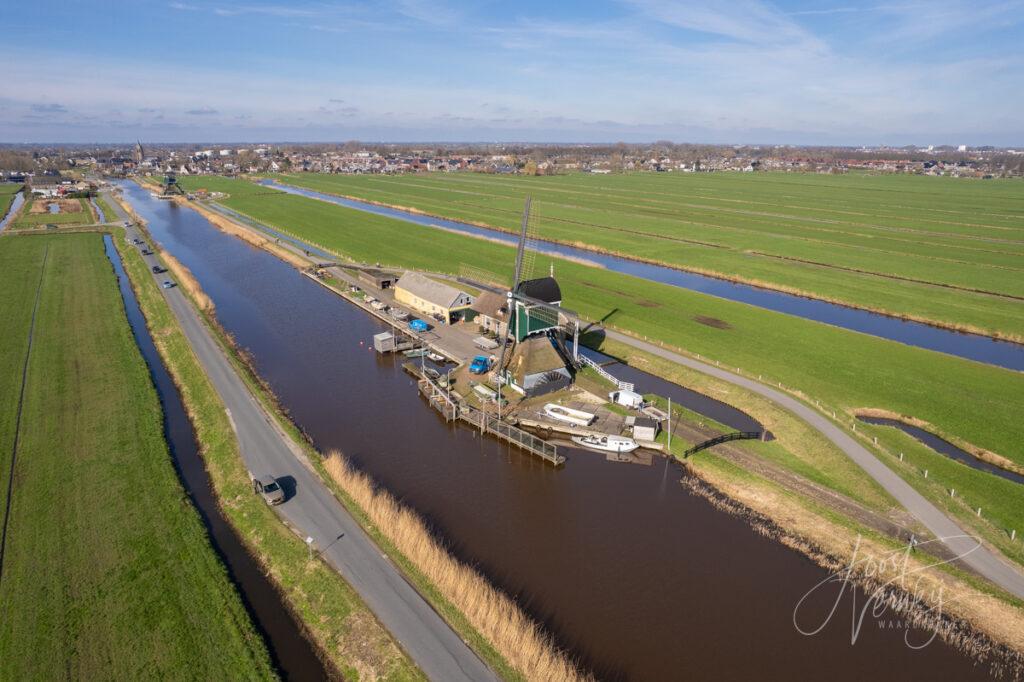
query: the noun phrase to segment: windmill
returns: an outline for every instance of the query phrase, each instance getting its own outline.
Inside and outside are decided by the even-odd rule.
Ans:
[[[499,361],[496,367],[496,381],[500,400],[501,387],[508,381],[505,364],[512,344],[520,343],[530,336],[541,333],[554,334],[563,356],[567,357],[558,332],[563,320],[574,322],[577,335],[579,326],[576,314],[551,302],[528,295],[524,290],[523,285],[530,282],[529,278],[536,255],[536,249],[527,246],[534,241],[530,236],[531,198],[527,197],[525,202],[516,254],[514,274],[511,286],[507,293],[508,327],[503,338]]]

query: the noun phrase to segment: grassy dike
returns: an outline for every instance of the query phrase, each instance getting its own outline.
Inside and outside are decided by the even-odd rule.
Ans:
[[[253,495],[231,426],[223,406],[140,255],[135,249],[125,247],[122,229],[115,230],[115,242],[157,347],[179,389],[202,448],[202,455],[224,512],[254,555],[266,569],[331,665],[348,679],[416,680],[423,677],[347,583],[331,568],[321,561],[309,561],[306,546],[260,499]]]
[[[322,623],[334,604],[348,605],[339,616],[358,607],[366,614],[358,620],[374,619],[342,577],[324,564],[317,562],[316,581],[309,584],[295,580],[309,572],[305,545],[283,527],[270,510],[251,495],[237,445],[219,398],[195,359],[188,344],[141,259],[133,249],[123,249],[135,272],[126,265],[134,284],[136,276],[150,283],[148,289],[158,300],[144,301],[140,292],[140,305],[150,321],[149,308],[155,309],[158,327],[175,343],[165,350],[163,335],[152,334],[169,369],[182,389],[182,398],[191,414],[194,401],[200,418],[206,422],[201,432],[199,419],[193,418],[200,441],[212,451],[203,434],[207,429],[216,440],[216,452],[202,453],[228,517],[236,524],[235,506],[250,501],[248,513],[236,525],[261,559],[270,566],[270,572],[294,606],[304,623]],[[311,444],[308,438],[284,413],[272,391],[254,370],[248,359],[213,317],[201,311],[201,316],[253,394],[284,431],[302,448],[318,474],[339,500],[431,605],[500,677],[509,680],[526,680],[410,560],[404,556],[370,519],[364,510],[334,480],[324,466],[323,457]],[[326,651],[332,650],[320,638],[340,649],[337,664],[344,671],[355,667],[345,663],[345,628],[312,627],[315,639]],[[300,569],[279,577],[273,556],[262,556],[269,549],[263,537],[270,534],[284,536],[281,544],[289,543],[286,560]],[[383,677],[394,679],[418,679],[422,676],[405,657],[402,664],[393,663],[394,673]],[[376,621],[372,620],[377,639],[391,638]],[[168,355],[187,356],[181,368]],[[261,513],[264,519],[245,521],[247,516]],[[138,225],[145,224],[130,211]],[[310,594],[323,595],[315,600],[309,599]],[[179,371],[187,376],[178,378]]]

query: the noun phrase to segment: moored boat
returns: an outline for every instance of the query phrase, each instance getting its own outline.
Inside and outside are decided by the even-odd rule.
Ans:
[[[420,357],[426,355],[428,351],[423,348],[417,348],[404,351],[403,354],[405,357],[412,358]]]
[[[579,426],[588,426],[596,419],[596,415],[588,412],[567,407],[553,403],[544,404],[543,410],[544,414],[553,419]]]
[[[639,444],[631,438],[619,436],[613,436],[609,435],[601,436],[592,435],[590,436],[574,436],[571,438],[573,442],[587,448],[601,451],[623,453],[631,452],[639,447]]]

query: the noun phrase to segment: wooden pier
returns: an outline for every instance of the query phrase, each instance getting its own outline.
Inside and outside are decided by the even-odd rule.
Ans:
[[[414,363],[408,362],[403,364],[405,371],[417,377],[418,389],[431,405],[443,415],[447,421],[461,420],[480,430],[482,434],[490,434],[537,456],[555,466],[561,466],[565,461],[565,457],[558,454],[557,446],[500,419],[497,414],[490,414],[485,411],[469,406],[450,396],[447,390],[439,386],[431,379],[422,375]]]

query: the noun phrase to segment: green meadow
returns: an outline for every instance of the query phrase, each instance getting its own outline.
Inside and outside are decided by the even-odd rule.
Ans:
[[[1024,422],[1017,417],[1024,403],[1024,374],[937,353],[577,263],[538,255],[535,272],[547,271],[550,259],[565,296],[564,304],[587,317],[686,350],[782,384],[842,413],[872,407],[924,419],[939,430],[1024,463]],[[241,180],[201,177],[184,180],[191,189],[202,187],[229,193],[224,205],[285,232],[357,261],[456,273],[464,262],[507,278],[511,275],[514,251],[511,247],[271,190]]]
[[[559,175],[546,178],[476,174],[336,175],[302,173],[279,177],[290,184],[509,230],[517,229],[525,196],[532,196],[537,234],[543,238],[880,311],[994,335],[1024,339],[1024,183],[1014,180],[975,180],[913,176],[826,175],[762,173]]]
[[[6,215],[8,209],[13,202],[15,194],[21,189],[22,185],[15,183],[6,183],[0,183],[0,220]]]
[[[0,583],[0,679],[273,679],[269,657],[178,478],[164,436],[160,402],[128,324],[113,272],[98,234],[7,237],[0,239],[0,316],[5,322],[0,328],[0,511],[10,503]],[[14,451],[16,416],[26,356],[28,365],[17,447]],[[28,341],[38,285],[39,301],[31,346]],[[14,454],[12,494],[6,498]]]

